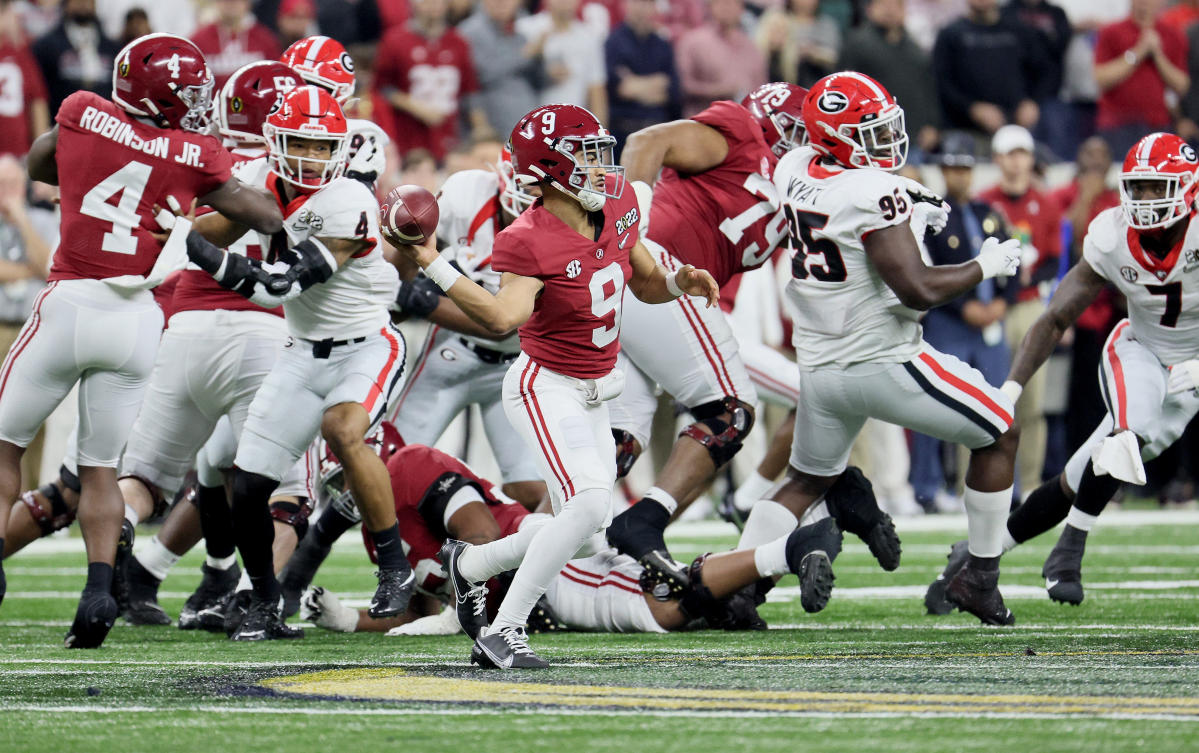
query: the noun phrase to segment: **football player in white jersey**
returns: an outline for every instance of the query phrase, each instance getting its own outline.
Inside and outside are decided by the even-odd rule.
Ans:
[[[324,90],[305,85],[292,90],[265,124],[269,158],[242,166],[239,173],[248,183],[272,190],[285,213],[284,232],[260,240],[275,261],[268,265],[220,249],[245,230],[215,213],[199,218],[187,239],[189,258],[223,284],[259,304],[284,306],[290,338],[252,403],[237,452],[233,482],[233,519],[238,548],[255,593],[247,616],[232,637],[243,640],[299,637],[301,631],[282,624],[278,608],[280,588],[272,567],[271,545],[273,533],[267,501],[284,474],[320,433],[339,458],[379,554],[379,585],[369,611],[378,617],[402,613],[411,595],[413,575],[404,557],[384,465],[363,440],[384,416],[404,365],[404,340],[391,324],[388,309],[398,290],[398,277],[379,247],[377,203],[372,192],[358,181],[344,177],[347,127],[340,105]]]
[[[1035,322],[1015,355],[1005,388],[1014,396],[1051,353],[1063,334],[1109,283],[1127,299],[1129,317],[1115,326],[1103,349],[1098,376],[1109,414],[1069,460],[1063,473],[1040,486],[1008,517],[1005,551],[1052,528],[1064,518],[1067,524],[1042,568],[1050,598],[1073,605],[1082,602],[1081,563],[1088,531],[1122,481],[1144,484],[1143,460],[1154,459],[1178,439],[1199,409],[1199,237],[1199,223],[1194,223],[1199,182],[1197,153],[1179,136],[1156,132],[1143,138],[1127,153],[1120,176],[1120,205],[1098,214],[1087,229],[1082,258],[1063,279],[1044,314]],[[934,613],[948,611],[942,596],[943,582],[959,567],[961,546],[956,544],[945,572],[929,589],[925,605]]]
[[[1018,243],[987,239],[975,260],[955,266],[926,266],[911,227],[913,211],[906,180],[891,173],[905,164],[907,143],[903,111],[881,85],[863,74],[843,72],[822,78],[810,91],[802,111],[811,146],[793,150],[781,159],[774,176],[790,223],[793,277],[786,290],[795,323],[794,339],[800,371],[800,394],[790,466],[784,483],[752,510],[745,532],[764,524],[776,531],[793,529],[807,513],[810,520],[826,514],[817,504],[847,464],[851,446],[866,419],[873,417],[966,445],[973,453],[965,484],[971,558],[949,586],[949,599],[991,625],[1013,623],[998,588],[1001,539],[1012,495],[1012,464],[1017,444],[1010,399],[967,365],[928,346],[922,339],[918,312],[949,301],[987,278],[1014,273],[1020,263]]]

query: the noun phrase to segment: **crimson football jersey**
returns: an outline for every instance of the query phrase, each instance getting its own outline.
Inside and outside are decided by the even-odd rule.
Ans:
[[[16,45],[9,41],[0,41],[0,154],[10,154],[22,158],[28,151],[33,137],[39,135],[30,133],[29,110],[34,101],[47,101],[47,92],[41,72],[28,46],[24,44]]]
[[[161,232],[153,214],[153,206],[168,207],[167,196],[173,196],[182,207],[189,207],[193,199],[212,192],[231,178],[232,158],[214,137],[173,129],[164,129],[142,122],[93,92],[79,91],[66,98],[56,117],[59,128],[56,152],[61,198],[61,238],[48,279],[102,279],[128,275],[147,276],[163,247],[151,234]]]
[[[529,320],[519,328],[521,350],[541,365],[560,374],[585,379],[602,377],[613,369],[619,350],[620,323],[625,285],[632,273],[629,253],[638,240],[639,211],[635,192],[627,187],[619,199],[607,199],[602,214],[602,226],[598,239],[586,238],[566,226],[561,220],[544,208],[540,199],[497,235],[493,244],[492,269],[540,279],[545,285]]]
[[[257,311],[283,317],[283,307],[267,308],[261,307],[240,295],[220,286],[210,274],[190,265],[180,273],[170,308],[170,314],[181,311],[207,310]],[[253,259],[263,260],[259,234],[250,231],[228,247],[229,252],[239,253]],[[266,151],[262,149],[231,149],[230,154],[235,164],[241,164],[263,157]]]
[[[737,273],[759,267],[769,259],[786,233],[786,222],[778,192],[772,181],[772,173],[777,160],[766,143],[760,125],[745,108],[732,101],[718,101],[691,119],[720,131],[728,143],[728,154],[722,163],[706,171],[688,175],[666,168],[655,185],[648,237],[661,245],[680,261],[711,272],[718,285],[723,285]]]
[[[473,472],[469,467],[448,454],[424,445],[407,445],[392,455],[387,462],[397,518],[409,562],[417,576],[417,586],[430,593],[438,592],[446,580],[436,557],[447,536],[442,518],[445,504],[453,493],[465,486],[472,486],[480,493],[500,528],[502,537],[516,532],[529,512],[521,504],[500,501],[493,485]],[[372,560],[376,557],[372,538],[363,527],[364,542]]]
[[[402,154],[417,148],[428,149],[440,163],[458,139],[458,113],[462,98],[479,90],[468,43],[455,29],[449,27],[439,38],[431,39],[408,28],[397,28],[387,32],[380,45],[376,63],[375,84],[380,90],[395,89],[407,94],[423,104],[438,110],[447,116],[439,125],[431,127],[404,111],[389,107],[392,131],[390,135]]]

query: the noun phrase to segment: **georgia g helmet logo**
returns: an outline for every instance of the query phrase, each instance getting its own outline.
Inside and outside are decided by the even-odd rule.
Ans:
[[[1188,162],[1195,163],[1199,160],[1194,149],[1188,144],[1183,143],[1180,147],[1179,152],[1181,157]]]
[[[339,59],[341,64],[347,72],[354,73],[355,70],[354,61],[347,52],[343,51],[340,55]]]
[[[849,105],[849,100],[847,96],[841,92],[833,90],[829,90],[821,94],[817,101],[817,105],[820,110],[826,113],[833,114],[839,113],[846,110]]]

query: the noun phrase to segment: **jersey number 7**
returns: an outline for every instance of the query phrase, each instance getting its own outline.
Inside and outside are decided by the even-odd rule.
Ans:
[[[826,282],[844,282],[847,278],[847,271],[838,246],[833,240],[827,238],[813,239],[812,230],[819,230],[825,227],[829,219],[827,215],[813,212],[795,210],[791,205],[785,203],[784,208],[790,231],[790,241],[795,253],[792,259],[792,276],[797,279],[807,279],[809,275],[817,281]],[[822,257],[823,265],[813,264],[813,257]],[[796,244],[797,238],[799,242],[798,248]]]
[[[1182,283],[1177,281],[1163,285],[1146,285],[1145,289],[1152,295],[1164,295],[1166,299],[1166,306],[1159,322],[1161,326],[1171,328],[1176,327],[1182,308]]]

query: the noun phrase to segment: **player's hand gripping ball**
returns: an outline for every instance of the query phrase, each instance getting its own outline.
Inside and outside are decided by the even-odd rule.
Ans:
[[[439,207],[435,196],[424,188],[414,185],[402,185],[393,189],[388,193],[380,207],[380,228],[386,239],[393,245],[419,245],[435,235],[439,219]]]

